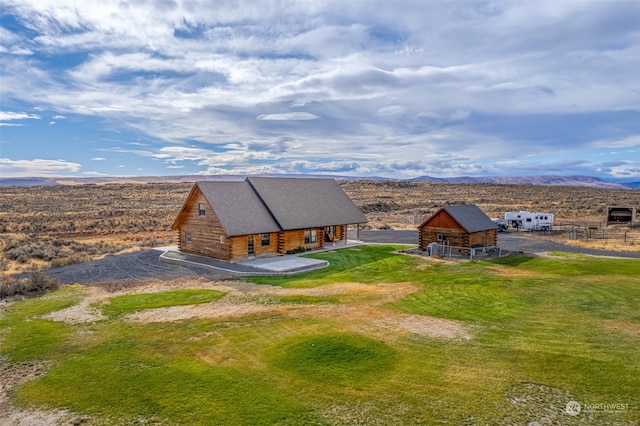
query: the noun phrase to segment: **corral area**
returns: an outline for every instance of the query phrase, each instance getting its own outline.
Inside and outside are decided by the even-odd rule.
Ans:
[[[79,263],[113,254],[139,250],[151,247],[176,244],[176,234],[169,229],[192,186],[188,183],[149,183],[145,184],[70,185],[38,187],[0,187],[0,271],[15,273]],[[605,226],[607,206],[614,205],[640,206],[640,190],[524,185],[467,184],[416,182],[373,181],[342,181],[341,186],[369,219],[368,229],[411,230],[445,204],[456,203],[476,203],[489,217],[502,217],[507,210],[552,211],[556,216],[556,223],[574,224],[583,228]],[[568,243],[592,248],[639,251],[640,244],[624,242],[624,234],[610,232],[609,235],[622,235],[622,239],[575,239]],[[569,238],[562,234],[557,242],[566,242]],[[625,228],[615,232],[625,232]]]

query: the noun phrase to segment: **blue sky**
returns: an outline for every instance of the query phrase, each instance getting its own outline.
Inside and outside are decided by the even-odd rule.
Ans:
[[[640,1],[618,1],[344,1],[0,0],[0,176],[114,176],[208,174],[304,173],[404,178],[428,175],[439,177],[469,176],[595,175],[606,179],[638,179],[640,175]]]

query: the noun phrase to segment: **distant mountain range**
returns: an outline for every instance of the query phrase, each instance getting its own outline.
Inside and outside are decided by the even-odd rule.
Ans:
[[[474,183],[507,184],[520,184],[543,185],[596,187],[597,188],[616,188],[635,189],[640,188],[640,182],[616,182],[608,181],[592,176],[558,176],[553,175],[549,176],[528,176],[506,177],[465,177],[443,178],[435,178],[428,176],[421,176],[407,181],[430,182]]]
[[[486,184],[518,184],[541,185],[572,186],[603,188],[640,189],[640,182],[620,182],[608,181],[592,176],[527,176],[505,177],[463,177],[439,178],[428,176],[422,176],[404,180],[379,177],[361,177],[318,175],[295,175],[261,175],[263,176],[333,178],[340,180],[387,180],[411,182],[434,182],[457,183]],[[169,183],[192,182],[199,180],[230,180],[243,179],[242,175],[180,175],[176,176],[150,176],[128,177],[92,177],[88,178],[76,177],[54,177],[50,178],[40,177],[0,178],[0,186],[41,186],[64,185],[121,183]]]

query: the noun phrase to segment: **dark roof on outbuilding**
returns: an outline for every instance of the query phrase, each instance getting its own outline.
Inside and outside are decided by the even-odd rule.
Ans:
[[[204,196],[218,218],[227,235],[232,236],[273,232],[288,230],[346,224],[365,223],[367,219],[336,182],[332,179],[304,178],[283,178],[249,177],[242,181],[197,181],[192,192],[197,187]],[[175,228],[179,217],[174,224]]]
[[[432,216],[419,226],[422,227],[438,214],[443,211],[447,213],[466,231],[470,233],[483,231],[491,229],[497,229],[497,225],[479,208],[475,205],[448,205],[439,210]]]

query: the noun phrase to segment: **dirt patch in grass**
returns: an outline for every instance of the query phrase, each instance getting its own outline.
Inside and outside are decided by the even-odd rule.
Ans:
[[[21,384],[27,381],[35,378],[45,373],[49,366],[48,363],[39,362],[17,363],[12,363],[5,357],[0,357],[0,413],[6,412],[9,405],[11,391]]]
[[[262,287],[252,284],[233,281],[211,281],[201,277],[178,279],[168,281],[156,280],[136,280],[112,282],[110,281],[82,287],[88,294],[80,303],[71,307],[42,316],[43,319],[58,321],[74,324],[98,321],[105,318],[97,305],[105,303],[111,298],[123,295],[151,293],[181,289],[213,289],[237,296],[252,289]],[[197,314],[189,316],[182,311],[188,312],[192,308],[197,308],[197,305],[188,305],[166,308],[166,319],[159,320],[170,321],[198,316]],[[147,310],[157,316],[163,314],[162,309]],[[171,315],[171,308],[178,312]]]
[[[121,295],[159,292],[177,289],[210,289],[226,292],[225,296],[217,301],[195,305],[177,306],[143,310],[127,315],[127,320],[134,322],[170,322],[194,318],[223,318],[265,313],[274,313],[297,317],[316,317],[344,322],[351,331],[367,331],[388,339],[389,330],[440,338],[456,338],[471,339],[470,329],[461,322],[426,316],[402,314],[386,308],[386,304],[397,301],[418,290],[412,283],[389,283],[373,285],[354,283],[341,283],[311,288],[288,288],[260,285],[237,281],[210,281],[201,277],[168,281],[154,280],[135,282],[124,288],[115,288],[115,283],[103,283],[99,285],[86,287],[88,295],[77,305],[45,315],[44,319],[74,323],[94,322],[105,319],[96,305],[100,303],[108,303],[108,299]],[[294,296],[341,297],[345,303],[273,303],[273,296],[278,297]]]
[[[0,421],[0,425],[25,426],[39,426],[62,425],[79,425],[87,423],[88,419],[84,416],[77,416],[65,410],[52,410],[48,411],[38,410],[12,410],[4,414],[6,417]],[[3,415],[1,410],[0,415]]]
[[[51,363],[41,362],[12,363],[5,357],[0,357],[0,425],[16,425],[43,426],[55,424],[82,424],[82,422],[78,423],[76,417],[67,411],[59,410],[44,411],[42,410],[17,410],[12,407],[10,401],[13,390],[22,384],[46,373]]]
[[[258,286],[252,291],[240,292],[232,287],[217,286],[216,289],[229,292],[226,297],[211,303],[187,306],[179,306],[146,310],[134,313],[127,317],[130,321],[141,322],[155,322],[174,321],[191,318],[215,318],[234,317],[262,313],[276,313],[296,317],[317,317],[342,322],[352,331],[362,331],[389,338],[389,330],[438,338],[454,338],[471,339],[470,329],[461,322],[426,316],[401,314],[387,309],[384,305],[401,299],[418,290],[415,286],[409,283],[396,283],[372,285],[353,283],[340,283],[313,288],[285,289],[280,287]],[[260,304],[261,298],[272,296],[294,296],[292,295],[315,296],[342,296],[354,303],[286,304]]]
[[[537,278],[535,279],[553,278],[554,276],[550,274],[545,275],[537,271],[525,270],[513,268],[497,267],[489,267],[489,269],[494,276],[508,278]]]
[[[603,323],[606,328],[625,334],[635,337],[640,337],[640,327],[637,323],[629,320],[604,320]]]
[[[550,387],[542,384],[530,383],[521,383],[510,388],[505,392],[505,397],[508,404],[505,411],[511,414],[506,416],[504,424],[511,424],[512,417],[521,418],[535,418],[536,422],[532,422],[529,424],[549,424],[567,422],[572,419],[565,412],[566,404],[574,399],[566,390]]]
[[[437,338],[451,338],[449,339],[459,338],[467,340],[472,337],[468,328],[461,323],[457,321],[425,316],[413,315],[392,315],[372,321],[377,325],[387,328],[394,329],[401,329],[413,334],[424,335]]]
[[[88,294],[81,302],[68,308],[59,311],[55,311],[42,316],[41,318],[49,320],[65,322],[71,324],[86,323],[98,321],[105,318],[99,310],[91,306],[94,303],[104,298],[104,290],[98,287],[86,286],[86,290]]]

